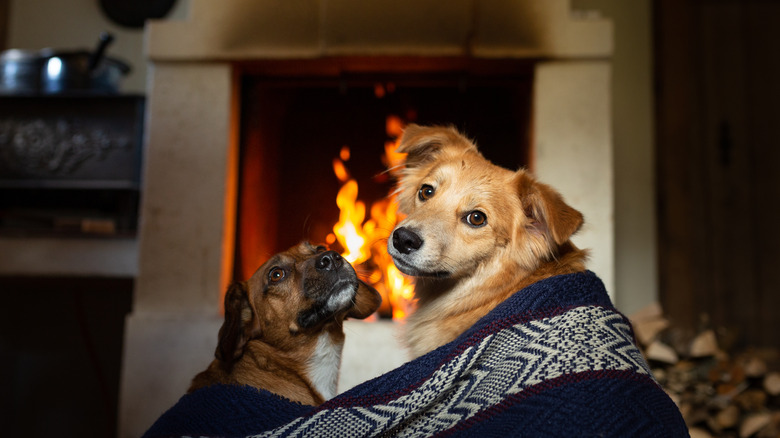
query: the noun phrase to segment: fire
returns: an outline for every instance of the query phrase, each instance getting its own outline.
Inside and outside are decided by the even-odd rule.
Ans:
[[[333,233],[327,237],[328,244],[338,241],[343,249],[342,256],[356,267],[359,272],[369,272],[368,282],[382,294],[383,302],[380,313],[392,313],[393,319],[402,320],[409,312],[414,304],[413,292],[414,286],[412,280],[402,274],[395,266],[386,248],[386,243],[391,232],[399,220],[398,205],[394,196],[372,203],[370,210],[370,218],[365,221],[366,205],[357,199],[358,183],[350,177],[344,161],[349,161],[350,151],[346,146],[341,149],[339,158],[333,159],[333,168],[335,175],[343,183],[335,199],[340,210],[339,220],[333,227]],[[391,171],[399,166],[405,154],[395,153],[403,126],[400,118],[393,116],[387,117],[386,128],[388,136],[397,140],[385,143],[384,163]]]
[[[342,256],[352,264],[359,264],[369,259],[371,255],[367,242],[369,241],[370,235],[360,228],[365,216],[365,212],[366,208],[363,202],[357,201],[358,185],[354,179],[349,179],[340,189],[337,196],[337,204],[340,210],[340,218],[333,228],[336,238],[345,250]]]

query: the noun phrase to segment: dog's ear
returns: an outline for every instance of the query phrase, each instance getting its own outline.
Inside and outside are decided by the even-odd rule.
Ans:
[[[525,214],[531,221],[530,227],[535,232],[545,236],[547,240],[553,242],[557,245],[562,245],[575,233],[579,230],[583,223],[583,215],[578,211],[565,203],[562,196],[550,186],[536,181],[524,171],[519,170],[516,177],[518,190]]]
[[[222,326],[219,331],[215,357],[222,362],[231,363],[242,355],[245,345],[257,329],[255,325],[256,319],[249,301],[247,282],[238,282],[231,285],[226,293],[224,301],[225,318]]]
[[[374,288],[359,280],[358,290],[355,299],[355,303],[346,316],[358,319],[365,319],[376,311],[381,304],[381,296]]]
[[[408,169],[418,167],[434,159],[444,151],[461,151],[472,150],[477,153],[477,147],[467,138],[461,134],[452,126],[445,127],[439,126],[422,126],[411,124],[405,128],[396,152],[401,153],[406,153],[405,165]]]

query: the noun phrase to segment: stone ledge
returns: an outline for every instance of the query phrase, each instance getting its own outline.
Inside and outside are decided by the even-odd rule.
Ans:
[[[569,0],[457,0],[446,2],[435,0],[378,0],[370,2],[355,0],[331,1],[302,0],[281,3],[267,0],[233,0],[218,2],[207,0],[191,0],[189,19],[185,21],[151,21],[147,27],[146,53],[154,61],[277,59],[304,58],[347,55],[383,55],[578,58],[609,57],[613,51],[612,24],[609,20],[572,12]]]

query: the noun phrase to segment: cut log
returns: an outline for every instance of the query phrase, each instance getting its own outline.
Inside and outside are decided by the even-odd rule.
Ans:
[[[751,355],[744,360],[743,368],[747,377],[756,378],[763,377],[767,372],[767,366],[766,361],[759,357]]]
[[[724,409],[720,410],[715,416],[715,422],[717,423],[719,430],[732,428],[736,426],[739,422],[741,414],[740,410],[737,406],[733,405],[729,405]]]
[[[776,438],[780,437],[780,411],[773,411],[771,415],[770,424],[764,427],[756,436],[759,438]]]
[[[763,386],[766,392],[770,395],[775,396],[780,395],[780,372],[771,372],[766,375],[763,382]]]
[[[670,364],[674,364],[678,362],[679,358],[676,352],[671,347],[656,340],[649,345],[646,350],[646,355],[648,359]]]
[[[760,413],[750,414],[745,417],[740,426],[739,433],[740,438],[747,438],[755,434],[768,425],[771,420],[771,414],[767,412]]]
[[[699,358],[704,357],[715,356],[718,352],[718,343],[714,330],[706,330],[695,337],[691,343],[690,348],[690,356]]]
[[[633,326],[636,337],[641,345],[647,346],[655,340],[659,333],[668,328],[670,324],[668,320],[663,317],[663,312],[660,303],[654,302],[631,315],[629,318]]]
[[[749,389],[733,397],[734,401],[744,410],[749,412],[754,411],[754,412],[763,410],[765,408],[767,400],[767,393],[760,389]]]
[[[652,320],[657,319],[663,318],[663,311],[660,302],[654,302],[646,306],[629,316],[629,318],[632,323],[640,321]]]
[[[689,432],[690,438],[713,438],[713,436],[710,432],[705,429],[697,427],[693,427],[695,428],[690,428]]]
[[[637,339],[641,345],[645,345],[646,346],[652,343],[662,331],[669,327],[669,321],[661,318],[661,319],[638,321],[633,324],[634,329]]]

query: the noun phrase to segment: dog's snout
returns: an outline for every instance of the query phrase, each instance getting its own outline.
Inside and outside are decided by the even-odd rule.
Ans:
[[[405,227],[400,227],[393,232],[393,245],[396,250],[403,254],[408,254],[419,249],[423,245],[423,240],[419,235]]]
[[[318,256],[315,265],[316,269],[326,271],[330,271],[339,269],[343,264],[343,258],[337,253],[333,251],[327,251]]]

